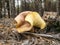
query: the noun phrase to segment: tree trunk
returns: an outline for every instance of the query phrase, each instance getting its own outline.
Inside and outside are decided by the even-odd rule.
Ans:
[[[7,11],[8,15],[8,18],[10,18],[10,13],[9,4],[9,0],[6,0],[7,5],[7,9],[8,13]]]
[[[57,15],[60,15],[60,0],[57,0],[56,7],[57,5],[56,9],[57,7]]]
[[[2,0],[0,0],[0,18],[2,18]]]
[[[10,13],[10,16],[13,17],[15,16],[15,0],[9,0],[9,7],[10,11],[9,9]]]

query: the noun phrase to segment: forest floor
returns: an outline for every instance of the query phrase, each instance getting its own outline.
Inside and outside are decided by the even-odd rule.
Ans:
[[[20,34],[18,33],[13,31],[14,26],[13,23],[13,19],[12,18],[8,19],[10,18],[4,18],[0,19],[0,45],[60,45],[60,41],[55,39],[42,37],[40,36],[41,37],[30,36],[32,35]]]

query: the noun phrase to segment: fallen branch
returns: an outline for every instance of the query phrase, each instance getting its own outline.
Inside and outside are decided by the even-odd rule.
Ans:
[[[25,34],[34,35],[32,36],[40,37],[41,36],[42,37],[51,38],[55,39],[60,40],[60,33],[52,35],[46,34],[39,34],[35,33],[25,32]]]

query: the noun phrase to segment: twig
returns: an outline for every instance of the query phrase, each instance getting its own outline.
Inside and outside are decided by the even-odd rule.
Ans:
[[[60,33],[54,35],[44,34],[39,34],[35,33],[25,32],[25,34],[33,35],[37,37],[41,37],[40,36],[42,37],[51,38],[60,40]]]

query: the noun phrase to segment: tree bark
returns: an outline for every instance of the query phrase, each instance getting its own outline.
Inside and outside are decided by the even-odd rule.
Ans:
[[[0,18],[2,18],[2,0],[0,0]]]
[[[57,5],[56,9],[57,7],[57,15],[60,15],[60,0],[57,0],[56,7]]]

